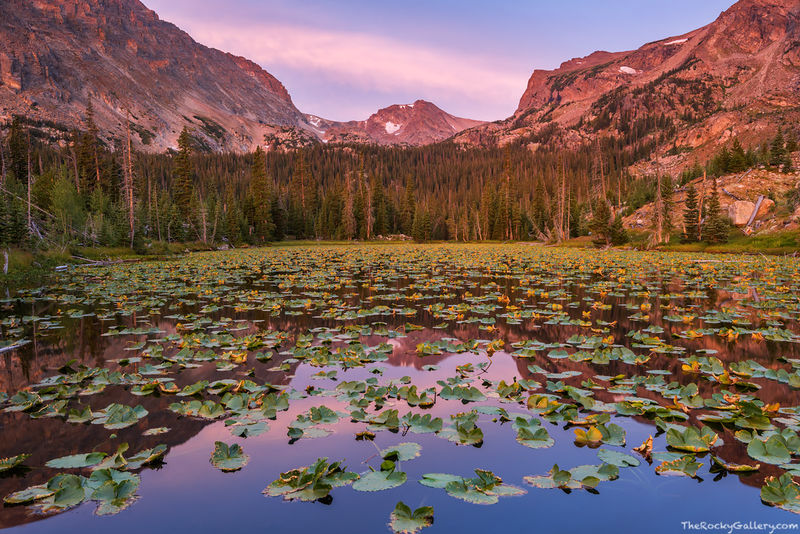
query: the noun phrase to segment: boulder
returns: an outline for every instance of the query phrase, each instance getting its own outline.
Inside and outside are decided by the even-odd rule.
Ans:
[[[765,198],[762,202],[761,206],[759,208],[756,218],[758,220],[763,220],[774,211],[775,206],[775,202],[771,199]]]
[[[729,217],[735,226],[740,227],[747,225],[755,207],[754,203],[747,201],[740,201],[738,200],[729,205]]]

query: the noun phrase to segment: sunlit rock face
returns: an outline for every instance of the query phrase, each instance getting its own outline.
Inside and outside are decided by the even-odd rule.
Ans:
[[[61,0],[47,1],[10,0],[0,3],[0,122],[8,122],[13,115],[24,115],[55,138],[61,138],[72,129],[83,127],[88,100],[92,99],[97,123],[105,142],[123,135],[126,116],[130,111],[134,143],[143,150],[161,151],[174,146],[183,125],[194,129],[196,137],[209,149],[248,150],[264,142],[264,136],[279,127],[290,127],[305,131],[309,129],[304,117],[295,107],[289,94],[280,81],[249,60],[201,45],[180,29],[163,20],[137,0]]]
[[[647,132],[638,129],[640,139],[657,136],[674,127],[657,151],[660,156],[669,156],[668,149],[678,146],[683,150],[675,157],[680,165],[705,157],[736,135],[748,147],[774,135],[777,123],[797,121],[800,95],[800,4],[789,0],[741,0],[708,25],[685,34],[647,43],[637,50],[618,52],[597,51],[585,57],[570,59],[554,70],[534,70],[514,115],[508,119],[466,131],[456,137],[456,141],[467,145],[506,144],[522,138],[536,138],[556,126],[563,128],[558,137],[559,143],[573,146],[592,141],[599,136],[628,136],[641,125],[657,116],[665,120],[657,127]]]

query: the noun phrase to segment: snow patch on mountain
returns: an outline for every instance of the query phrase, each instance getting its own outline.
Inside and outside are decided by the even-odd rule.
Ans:
[[[619,69],[620,72],[625,74],[629,74],[634,75],[632,74],[636,74],[639,72],[637,70],[630,67],[625,66],[621,66]]]
[[[685,39],[679,39],[664,43],[664,46],[668,46],[673,45],[680,44],[684,43],[688,41],[688,38],[683,38]]]
[[[396,124],[390,121],[385,123],[385,130],[387,134],[397,134],[398,131],[402,128],[402,124]]]

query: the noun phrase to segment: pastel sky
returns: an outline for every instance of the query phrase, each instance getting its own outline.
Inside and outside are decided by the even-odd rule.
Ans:
[[[492,121],[510,116],[516,107],[534,68],[554,68],[570,58],[584,56],[596,50],[620,51],[638,48],[645,43],[681,34],[710,23],[735,0],[411,0],[399,2],[376,0],[142,0],[163,19],[176,24],[201,43],[254,60],[285,84],[299,110],[335,120],[365,119],[379,108],[425,99],[458,116]]]

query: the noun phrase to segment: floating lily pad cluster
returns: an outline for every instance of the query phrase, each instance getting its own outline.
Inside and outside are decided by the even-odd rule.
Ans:
[[[597,448],[598,463],[567,468],[556,465],[546,474],[474,470],[474,474],[427,473],[417,480],[419,491],[443,490],[448,496],[477,505],[527,493],[515,481],[539,490],[598,491],[619,478],[621,470],[654,469],[657,474],[700,478],[704,465],[710,473],[759,477],[763,503],[798,513],[800,462],[800,262],[788,258],[691,256],[678,254],[578,251],[518,246],[389,246],[293,247],[197,254],[175,261],[79,268],[58,275],[51,286],[23,289],[0,303],[3,346],[24,361],[33,346],[63,346],[78,324],[89,326],[103,343],[114,343],[117,353],[101,362],[76,354],[12,391],[0,392],[0,409],[20,424],[43,417],[64,425],[90,425],[112,441],[118,431],[145,437],[165,435],[188,421],[219,425],[230,433],[230,440],[216,442],[208,464],[230,476],[247,465],[246,440],[278,433],[289,443],[327,438],[343,423],[359,425],[353,441],[374,441],[379,433],[402,433],[405,439],[373,453],[366,472],[323,457],[307,467],[285,469],[263,494],[288,500],[331,502],[335,491],[388,492],[410,482],[406,465],[423,453],[412,435],[429,433],[455,451],[497,439],[515,439],[522,454],[536,455],[538,449],[577,447]],[[21,488],[4,499],[52,513],[94,500],[101,515],[121,511],[137,498],[138,470],[167,458],[165,444],[126,457],[127,443],[114,453],[97,451],[49,457],[40,467],[57,471],[46,483]],[[399,504],[387,516],[395,532],[414,532],[433,524],[433,508]],[[630,417],[651,424],[653,436],[642,444],[628,442],[625,428]],[[18,451],[0,461],[0,472],[21,471],[36,451]],[[432,377],[430,381],[394,376],[399,360]],[[557,439],[547,424],[571,430],[572,440]],[[493,366],[497,360],[511,360],[513,372],[502,374]],[[172,417],[171,427],[151,423],[156,415]],[[449,357],[459,359],[455,372],[441,370]]]

